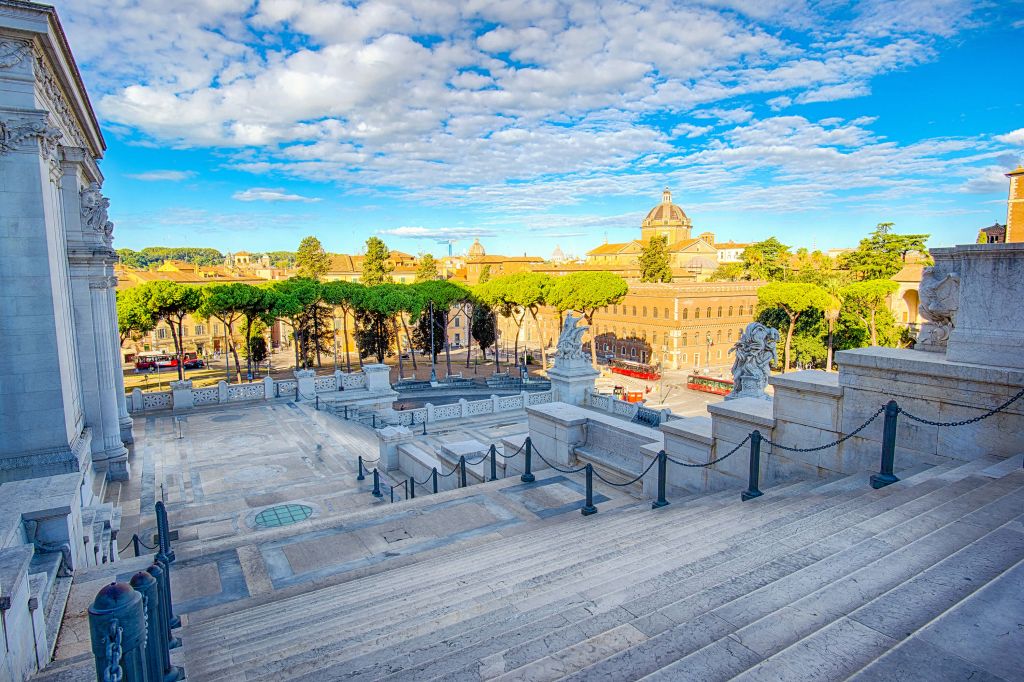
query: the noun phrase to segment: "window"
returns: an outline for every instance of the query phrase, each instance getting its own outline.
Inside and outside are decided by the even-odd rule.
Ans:
[[[687,344],[687,337],[685,334],[681,336],[681,346],[686,348]]]
[[[682,310],[681,319],[686,320],[688,317],[688,309],[684,308]]]
[[[668,307],[664,308],[664,317],[667,319],[671,318],[670,317],[670,311]]]
[[[636,354],[636,349],[635,347],[631,347],[630,350],[630,356],[632,357],[636,357],[637,353]]]
[[[204,326],[200,324],[195,326],[195,335],[197,336],[201,336],[205,333]]]
[[[699,367],[700,363],[700,354],[695,352],[694,357],[694,361],[693,366],[695,367]]]
[[[605,343],[604,346],[604,351],[607,352],[610,350],[609,344]]]
[[[681,355],[681,362],[684,363],[687,361],[687,355],[688,354],[684,353],[682,354]]]
[[[728,341],[732,341],[733,334],[732,330],[728,330],[727,335],[727,339]]]
[[[711,318],[712,314],[712,309],[709,305],[706,310],[706,316],[707,318]]]
[[[694,319],[699,319],[700,317],[700,309],[698,306],[696,309],[695,307],[695,312]]]
[[[460,326],[460,317],[456,316],[454,319],[454,327],[459,328]]]
[[[653,316],[656,320],[658,317],[658,311],[656,307],[652,308]]]
[[[728,316],[731,317],[733,316],[733,306],[729,306],[728,311]]]
[[[157,334],[156,334],[158,339],[166,339],[167,337],[167,328],[163,327],[161,327],[157,329]]]
[[[613,314],[617,314],[617,304],[612,306],[612,312]]]
[[[180,333],[182,337],[184,337],[188,335],[188,327],[183,325],[180,329]]]
[[[218,336],[221,332],[221,327],[220,323],[215,323],[214,326],[214,333]]]
[[[455,344],[461,344],[460,334],[455,332],[454,339]]]
[[[738,314],[739,316],[743,316],[744,314],[744,306],[741,304],[738,309]]]
[[[635,317],[637,314],[637,308],[634,304],[634,306],[632,306],[632,315]]]
[[[723,310],[722,306],[719,306],[717,310],[717,317],[721,318],[723,314]]]
[[[717,352],[717,359],[719,359],[719,361],[722,357],[722,352],[723,351],[719,350]]]
[[[722,331],[718,329],[716,336],[716,343],[721,343],[722,339]]]
[[[648,314],[647,307],[645,306],[643,306],[642,311],[642,315],[643,317],[647,317],[647,312]]]
[[[620,346],[620,354],[624,355],[626,354],[626,350],[625,346]]]
[[[652,345],[657,343],[657,332],[653,332],[652,335]]]

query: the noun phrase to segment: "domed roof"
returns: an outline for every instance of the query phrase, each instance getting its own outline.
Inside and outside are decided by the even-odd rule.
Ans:
[[[645,218],[642,223],[642,227],[670,226],[691,228],[692,224],[690,220],[681,207],[672,203],[671,191],[666,187],[663,193],[663,199],[662,203],[652,208]]]
[[[485,249],[480,242],[478,238],[476,238],[473,243],[468,250],[468,255],[471,257],[481,257],[486,255]]]

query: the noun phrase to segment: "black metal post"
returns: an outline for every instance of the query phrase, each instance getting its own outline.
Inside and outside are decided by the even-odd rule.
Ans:
[[[460,456],[459,464],[460,476],[460,487],[467,487],[466,467],[466,463],[465,456]]]
[[[364,472],[363,459],[361,455],[358,458],[358,471],[357,480],[362,481],[360,480],[365,480]]]
[[[585,505],[581,510],[581,514],[585,516],[594,514],[598,511],[593,502],[593,466],[589,462],[586,466],[586,496]]]
[[[408,481],[409,493],[409,499],[415,499],[415,480],[413,477],[409,477]]]
[[[376,497],[381,498],[382,494],[380,490],[379,473],[376,467],[373,471],[373,486],[372,495]]]
[[[344,407],[344,419],[347,420],[349,419],[348,412],[349,408],[346,404]]]
[[[748,479],[748,489],[741,493],[741,499],[745,501],[764,495],[759,489],[760,451],[762,436],[757,429],[750,434],[749,474]]]
[[[132,538],[132,542],[134,555],[136,557],[140,556],[140,540],[137,534],[133,534]]]
[[[422,435],[427,435],[427,424],[426,419],[425,417],[422,423]]]
[[[299,392],[299,388],[298,381],[296,381],[295,394],[295,401],[298,402],[300,393]]]
[[[394,487],[389,485],[390,497],[390,503],[394,503],[395,499],[394,498]]]
[[[437,495],[438,492],[438,471],[436,467],[432,467],[432,492]]]
[[[491,444],[489,453],[490,457],[490,480],[493,481],[497,480],[497,459],[496,446],[493,444]]]
[[[881,469],[879,473],[871,476],[870,481],[872,487],[876,490],[901,480],[893,474],[897,423],[899,409],[895,400],[891,400],[885,405],[881,460]]]
[[[169,563],[173,563],[175,559],[175,555],[170,544],[168,519],[165,505],[162,500],[155,503],[155,513],[157,525],[159,546],[159,550],[166,558]]]
[[[652,503],[652,509],[663,507],[669,504],[666,498],[667,456],[666,451],[662,450],[658,452],[658,497],[656,501]]]
[[[535,476],[531,473],[532,453],[532,442],[530,437],[528,436],[525,442],[525,463],[524,472],[520,478],[522,482],[530,483],[535,481]]]
[[[376,415],[374,412],[371,416],[372,418],[372,428],[376,429]]]
[[[174,682],[184,678],[184,669],[171,663],[169,651],[172,643],[169,639],[169,631],[165,628],[156,635],[160,638],[161,646],[161,662],[164,672],[163,682]],[[145,570],[157,581],[157,601],[156,606],[161,623],[167,621],[166,605],[168,601],[162,593],[165,573],[160,563],[156,561]],[[179,639],[173,638],[176,643],[180,643]]]
[[[88,617],[91,645],[98,680],[121,679],[131,682],[147,679],[145,654],[146,634],[147,627],[144,614],[143,597],[126,582],[112,582],[99,591],[88,609]]]
[[[315,396],[315,408],[318,412],[319,411],[319,395]]]

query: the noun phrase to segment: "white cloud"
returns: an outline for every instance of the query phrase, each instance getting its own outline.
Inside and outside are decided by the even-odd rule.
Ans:
[[[237,201],[250,202],[262,201],[271,202],[299,202],[310,203],[322,201],[320,198],[306,197],[301,195],[289,193],[282,189],[266,188],[252,188],[236,192],[231,197]]]
[[[150,182],[176,182],[186,180],[195,176],[195,171],[165,170],[156,170],[152,171],[148,171],[136,174],[127,174],[126,177],[138,180]]]
[[[378,234],[391,236],[424,239],[431,239],[440,241],[459,240],[469,238],[487,236],[495,236],[497,231],[490,229],[475,227],[453,227],[431,228],[420,226],[400,226],[400,227],[377,230]]]
[[[680,123],[673,128],[669,137],[677,137],[696,138],[704,135],[713,129],[713,126],[698,126],[686,123]]]
[[[1024,128],[1020,128],[1002,135],[996,135],[994,139],[1005,144],[1018,145],[1024,145]]]

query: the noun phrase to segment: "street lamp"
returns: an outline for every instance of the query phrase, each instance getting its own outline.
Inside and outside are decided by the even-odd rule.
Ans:
[[[338,320],[335,316],[334,321],[334,369],[336,373],[338,370],[338,350],[337,335],[339,328]]]
[[[705,336],[706,354],[706,363],[705,374],[710,376],[711,371],[710,367],[711,361],[710,354],[710,350],[713,343],[712,337],[709,330]]]
[[[431,383],[436,383],[437,381],[435,362],[435,350],[434,327],[436,323],[434,316],[434,310],[433,303],[431,300],[430,305],[430,344],[431,370],[430,379]]]

